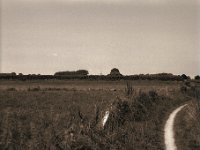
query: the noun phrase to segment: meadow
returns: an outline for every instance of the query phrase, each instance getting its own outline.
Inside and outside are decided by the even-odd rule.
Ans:
[[[200,84],[195,82],[173,81],[150,81],[146,80],[126,81],[121,80],[117,81],[103,81],[71,80],[39,80],[31,81],[1,80],[0,85],[0,149],[22,149],[39,150],[48,149],[52,150],[85,149],[136,149],[140,150],[145,149],[151,150],[164,149],[163,129],[165,121],[171,110],[182,104],[187,103],[193,100],[196,105],[198,97],[191,92]],[[111,112],[108,120],[104,126],[102,126],[102,118],[107,110]],[[187,139],[192,139],[190,134]]]

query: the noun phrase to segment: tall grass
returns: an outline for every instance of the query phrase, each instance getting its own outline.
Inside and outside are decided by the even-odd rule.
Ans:
[[[54,91],[33,90],[27,91],[17,91],[0,93],[0,114],[3,119],[0,123],[0,146],[3,150],[13,146],[16,149],[64,149],[149,149],[147,150],[163,149],[162,134],[162,125],[165,116],[169,109],[183,102],[185,99],[176,98],[172,99],[164,95],[160,95],[155,91],[141,92],[137,95],[129,96],[134,93],[131,85],[127,85],[126,97],[128,95],[127,99],[116,98],[116,94],[111,91],[62,91],[64,90]],[[110,112],[110,116],[106,124],[104,129],[98,127],[103,115],[108,108]],[[122,95],[123,92],[118,95]]]
[[[134,90],[131,83],[129,82],[126,83],[125,92],[127,96],[132,96],[132,95],[134,91]]]

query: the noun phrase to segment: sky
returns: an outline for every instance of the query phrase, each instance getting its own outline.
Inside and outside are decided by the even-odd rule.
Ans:
[[[92,74],[108,74],[113,67],[118,68],[122,74],[126,75],[135,74],[160,73],[164,72],[176,74],[186,74],[192,76],[200,74],[200,0],[0,0],[1,13],[0,18],[0,45],[0,72],[13,72],[27,74],[31,73],[40,74],[53,74],[58,71],[86,69]]]

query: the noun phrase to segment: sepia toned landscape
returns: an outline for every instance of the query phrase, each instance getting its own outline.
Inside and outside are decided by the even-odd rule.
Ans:
[[[12,77],[7,76],[8,79],[1,79],[0,90],[0,113],[1,117],[0,128],[0,142],[1,149],[145,149],[152,150],[165,148],[164,135],[164,126],[167,119],[172,110],[181,105],[188,104],[178,116],[175,121],[175,134],[177,145],[181,149],[200,149],[200,131],[198,127],[200,119],[199,109],[200,87],[200,80],[189,79],[184,79],[184,75],[180,76],[181,80],[155,80],[140,79],[136,80],[131,80],[119,79],[115,73],[113,76],[112,71],[108,78],[112,77],[112,80],[76,79],[45,79],[31,80],[19,75],[19,79],[11,79]],[[108,110],[109,116],[106,122],[102,123],[104,115]],[[70,75],[59,75],[66,78]],[[119,77],[124,77],[120,73]]]
[[[0,150],[200,150],[200,27],[200,0],[0,0]]]

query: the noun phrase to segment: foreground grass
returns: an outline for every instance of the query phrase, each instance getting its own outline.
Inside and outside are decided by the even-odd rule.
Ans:
[[[198,117],[197,118],[196,105],[194,101],[192,101],[185,109],[178,114],[177,119],[175,123],[176,139],[177,147],[182,150],[199,150],[200,148],[200,131],[199,127],[200,125],[200,121]]]
[[[176,140],[177,138],[176,144],[177,142],[177,147],[182,150],[199,150],[200,148],[200,106],[200,87],[193,87],[188,93],[192,98],[192,99],[186,108],[178,114],[177,119],[175,122]]]
[[[163,127],[165,122],[165,118],[168,114],[170,110],[183,103],[188,99],[179,92],[167,94],[159,94],[155,91],[148,91],[136,93],[129,91],[128,95],[122,91],[117,92],[102,90],[83,91],[69,90],[33,90],[27,91],[8,90],[0,93],[0,119],[0,149],[7,149],[11,148],[20,149],[36,149],[40,150],[45,149],[138,149],[140,150],[145,149],[152,150],[164,148],[163,141]],[[106,110],[110,110],[111,114],[107,123],[104,129],[100,126],[101,119]]]

